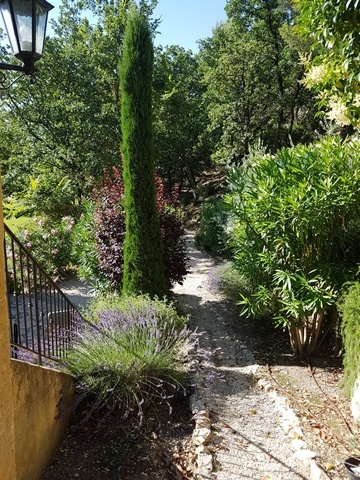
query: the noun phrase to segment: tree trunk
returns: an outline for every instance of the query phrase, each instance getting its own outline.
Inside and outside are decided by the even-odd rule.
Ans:
[[[295,354],[302,356],[308,356],[315,352],[318,345],[319,337],[322,331],[325,316],[324,311],[321,310],[301,319],[303,320],[292,319],[291,323],[289,327],[290,342]]]
[[[191,169],[188,159],[186,158],[184,161],[187,173],[187,175],[190,185],[193,195],[195,201],[197,201],[196,186],[195,180],[193,175]]]

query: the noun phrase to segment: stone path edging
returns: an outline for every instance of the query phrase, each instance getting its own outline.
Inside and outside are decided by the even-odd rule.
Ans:
[[[195,379],[195,392],[190,398],[190,407],[195,421],[195,425],[192,437],[192,443],[195,448],[197,467],[195,471],[195,480],[214,480],[213,471],[214,467],[212,454],[208,446],[208,442],[211,436],[211,424],[210,415],[208,410],[204,385],[204,379],[199,373]],[[269,382],[262,378],[260,378],[257,383],[264,388],[274,402],[276,410],[278,411],[282,420],[282,427],[284,431],[292,440],[291,445],[294,451],[294,456],[303,462],[303,463],[309,470],[309,480],[331,480],[329,476],[318,466],[315,459],[317,453],[308,449],[306,443],[303,439],[303,433],[299,419],[293,409],[290,408],[285,397],[279,395],[273,388]]]

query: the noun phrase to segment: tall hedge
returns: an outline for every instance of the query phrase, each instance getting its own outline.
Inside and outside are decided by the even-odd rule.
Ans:
[[[126,27],[119,69],[121,92],[121,111],[122,149],[124,174],[126,229],[124,249],[124,265],[123,294],[137,294],[162,295],[166,292],[159,219],[156,211],[154,181],[153,150],[152,121],[152,94],[153,47],[148,21],[134,4],[130,9]]]
[[[344,385],[346,394],[351,397],[354,385],[360,373],[360,283],[355,281],[348,289],[341,299],[338,305],[342,316],[342,333],[344,344],[344,354],[343,358],[344,370]]]

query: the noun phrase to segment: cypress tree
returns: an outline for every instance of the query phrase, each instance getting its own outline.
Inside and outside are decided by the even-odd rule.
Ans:
[[[125,216],[126,228],[124,248],[123,286],[121,291],[125,294],[137,294],[141,293],[161,296],[166,293],[159,218],[157,214],[155,197],[152,122],[152,89],[153,47],[150,29],[147,20],[134,4],[130,9],[125,31],[122,54],[119,71],[121,90],[121,117],[123,168],[125,195]]]

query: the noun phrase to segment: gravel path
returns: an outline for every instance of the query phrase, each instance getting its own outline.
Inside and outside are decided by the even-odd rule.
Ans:
[[[177,285],[173,291],[183,311],[191,316],[191,326],[203,333],[199,336],[200,350],[204,359],[202,363],[203,377],[215,372],[215,379],[208,388],[203,389],[203,397],[211,418],[212,434],[210,443],[200,448],[207,462],[206,452],[211,454],[212,463],[207,470],[202,469],[202,478],[225,480],[255,479],[260,480],[307,480],[309,467],[295,457],[291,440],[296,437],[297,422],[291,411],[282,405],[282,400],[273,392],[269,393],[262,388],[256,380],[257,365],[254,364],[253,355],[231,324],[226,305],[221,296],[209,291],[207,274],[213,266],[213,262],[194,247],[194,233],[187,232],[188,250],[191,262],[191,272],[186,278],[183,285]],[[288,416],[286,425],[292,435],[286,434],[283,426]],[[216,375],[221,375],[222,379],[216,379]]]
[[[77,309],[81,310],[85,308],[91,300],[95,296],[93,287],[91,283],[84,282],[75,278],[71,278],[63,281],[59,283],[59,287],[69,299]]]

